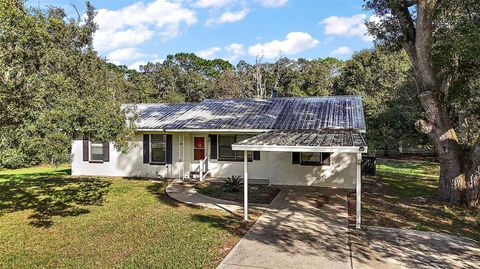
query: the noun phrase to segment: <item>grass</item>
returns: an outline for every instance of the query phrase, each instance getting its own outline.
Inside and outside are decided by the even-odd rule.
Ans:
[[[218,211],[191,207],[177,203],[166,196],[164,190],[168,183],[118,178],[82,177],[67,176],[70,172],[69,167],[63,166],[58,168],[44,167],[0,171],[0,260],[1,268],[125,268],[214,268],[248,229],[250,224],[241,223],[236,217]]]
[[[407,228],[424,231],[442,232],[464,236],[480,241],[480,212],[463,207],[448,205],[436,200],[439,169],[438,163],[421,161],[377,160],[377,177],[363,177],[362,213],[363,223],[367,225],[390,227]],[[351,198],[350,211],[354,215],[353,194]],[[350,220],[354,221],[353,215]]]
[[[195,185],[195,187],[199,193],[216,198],[221,199],[239,202],[243,202],[243,184],[241,189],[237,192],[227,191],[224,186],[224,183],[218,182],[203,182]],[[248,199],[249,203],[266,204],[270,204],[272,200],[276,197],[280,190],[279,188],[274,187],[262,184],[249,184]]]

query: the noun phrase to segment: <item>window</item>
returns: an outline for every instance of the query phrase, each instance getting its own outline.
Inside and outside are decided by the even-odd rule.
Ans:
[[[219,158],[222,159],[234,159],[236,158],[236,154],[232,149],[231,145],[235,143],[235,136],[233,135],[219,135]]]
[[[301,156],[301,162],[300,160],[301,165],[310,165],[319,166],[326,165],[326,166],[330,165],[330,159],[331,153],[325,152],[320,153],[318,152],[311,152],[313,153],[307,152],[302,152],[300,156]]]
[[[203,160],[205,157],[205,138],[203,137],[194,137],[194,160]]]
[[[219,160],[222,161],[243,161],[244,159],[244,152],[242,151],[236,151],[232,150],[232,144],[236,143],[236,142],[244,140],[250,137],[250,135],[219,135],[218,138],[219,156]],[[248,161],[252,161],[252,152],[248,150]]]
[[[151,136],[151,163],[165,163],[166,159],[166,150],[165,135],[153,134]]]
[[[91,148],[90,151],[91,152],[90,161],[103,161],[104,154],[103,151],[103,143],[101,142],[91,142],[90,147]]]

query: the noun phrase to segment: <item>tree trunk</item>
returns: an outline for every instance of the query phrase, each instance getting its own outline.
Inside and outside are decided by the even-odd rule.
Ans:
[[[440,164],[440,174],[438,194],[440,200],[454,204],[466,203],[471,206],[480,206],[480,141],[477,142],[472,151],[468,153],[461,147],[448,112],[445,93],[448,89],[442,89],[437,83],[439,76],[434,71],[432,57],[433,33],[433,20],[438,0],[426,0],[410,1],[404,0],[402,1],[386,1],[388,6],[392,9],[392,13],[399,25],[401,34],[398,40],[402,47],[407,53],[412,64],[416,80],[419,98],[426,113],[426,120],[420,120],[415,124],[418,130],[427,135],[436,148]],[[412,17],[410,8],[416,5],[416,16]],[[443,86],[448,87],[448,82]]]
[[[459,205],[464,201],[465,187],[465,176],[463,162],[462,158],[463,152],[458,142],[458,138],[449,118],[445,103],[442,100],[442,95],[439,91],[434,92],[428,91],[419,94],[420,101],[428,117],[428,121],[420,120],[416,123],[418,129],[423,133],[427,134],[434,145],[437,151],[440,164],[440,175],[438,191],[438,198],[442,201]]]
[[[415,26],[409,13],[408,8],[409,4],[403,1],[404,5],[398,5],[394,6],[395,12],[399,19],[404,37],[401,43],[409,57],[415,74],[419,98],[427,116],[427,120],[421,120],[417,121],[416,126],[419,131],[427,135],[436,148],[440,164],[440,176],[438,188],[438,198],[442,201],[454,204],[460,204],[464,201],[466,188],[464,167],[462,157],[463,153],[448,113],[444,97],[437,82],[432,60],[433,20],[433,16],[436,5],[436,0],[422,0],[417,2],[417,14]]]
[[[480,208],[480,137],[476,143],[471,153],[470,152],[470,157],[467,163],[466,168],[467,172],[466,185],[466,198],[468,206],[473,207]]]

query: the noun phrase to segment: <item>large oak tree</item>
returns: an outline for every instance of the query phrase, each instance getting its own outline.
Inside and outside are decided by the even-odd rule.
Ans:
[[[424,110],[425,117],[418,120],[415,125],[420,132],[427,134],[437,151],[441,167],[439,186],[439,200],[455,204],[461,204],[465,203],[473,207],[480,207],[480,141],[477,133],[470,142],[465,143],[459,138],[457,125],[458,115],[454,110],[454,100],[451,96],[450,92],[455,81],[465,72],[479,73],[471,70],[478,70],[478,59],[479,47],[478,42],[480,19],[480,3],[476,1],[438,0],[374,0],[366,2],[366,8],[375,11],[376,18],[367,24],[370,33],[376,38],[376,42],[394,48],[398,47],[403,49],[409,57],[415,74],[418,97]],[[464,99],[480,94],[478,90],[473,95],[465,84],[456,89]]]

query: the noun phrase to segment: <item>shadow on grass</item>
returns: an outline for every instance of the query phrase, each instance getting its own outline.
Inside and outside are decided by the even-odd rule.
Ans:
[[[0,181],[12,181],[32,179],[40,178],[49,176],[50,177],[64,176],[71,175],[71,168],[61,168],[55,169],[53,168],[48,170],[42,171],[32,171],[28,168],[22,171],[24,169],[10,170],[0,171]]]
[[[375,180],[379,183],[383,184],[386,189],[391,193],[395,193],[397,195],[401,197],[415,197],[419,196],[431,199],[435,199],[437,194],[437,180],[428,178],[412,177],[401,177],[401,176],[384,173],[378,175]]]
[[[182,203],[179,202],[175,200],[167,195],[165,190],[168,185],[171,182],[167,181],[163,181],[161,182],[154,182],[153,184],[146,187],[147,191],[154,196],[155,196],[158,201],[167,205],[174,207],[179,207]],[[189,206],[190,205],[184,204],[185,205]]]
[[[33,210],[33,214],[29,217],[31,225],[41,228],[47,228],[53,225],[52,216],[70,217],[88,213],[90,211],[78,206],[93,205],[102,205],[105,196],[111,183],[108,181],[91,178],[66,178],[58,176],[44,177],[45,173],[38,174],[14,175],[2,175],[1,179],[6,179],[8,180],[0,183],[0,214],[3,214],[26,210]]]
[[[364,223],[368,225],[401,228],[410,228],[423,231],[447,232],[452,234],[466,236],[480,242],[480,214],[474,210],[458,206],[448,205],[437,200],[437,179],[433,177],[435,173],[430,177],[426,174],[411,176],[407,176],[401,171],[394,170],[398,167],[403,168],[413,167],[418,170],[433,170],[437,168],[431,163],[419,163],[425,166],[423,167],[416,163],[393,161],[385,164],[376,177],[363,177],[362,203]],[[355,211],[354,202],[354,193],[350,198],[349,208],[351,221],[353,224]]]
[[[212,227],[225,230],[229,232],[230,234],[239,236],[243,236],[249,230],[253,223],[249,222],[245,222],[240,218],[236,217],[232,215],[218,216],[219,215],[212,216],[214,215],[208,215],[194,214],[191,219],[198,222],[206,223]]]

